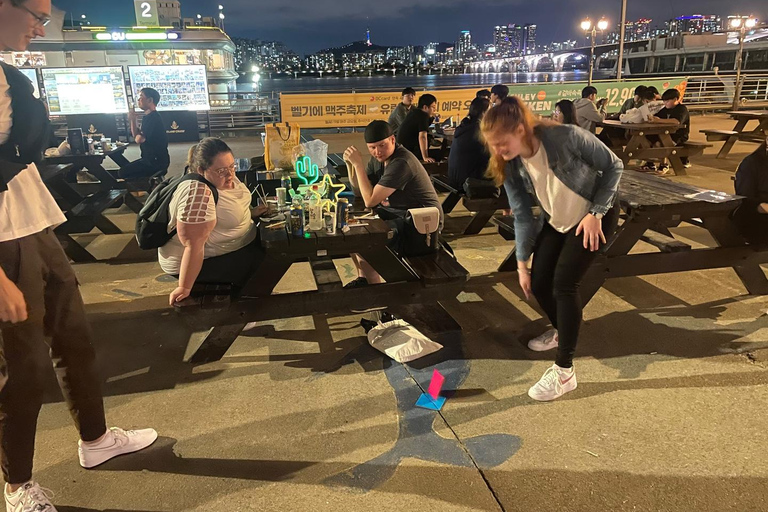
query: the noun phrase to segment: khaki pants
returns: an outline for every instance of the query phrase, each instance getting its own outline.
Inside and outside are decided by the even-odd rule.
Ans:
[[[19,287],[26,301],[29,317],[27,321],[14,325],[3,323],[0,332],[0,450],[2,469],[5,480],[13,485],[31,480],[37,418],[43,402],[43,388],[49,361],[41,351],[47,346],[63,394],[82,439],[86,441],[96,440],[105,433],[106,429],[100,383],[95,367],[95,354],[76,277],[60,244],[50,228],[42,232],[19,239],[0,243],[0,265],[8,277]]]

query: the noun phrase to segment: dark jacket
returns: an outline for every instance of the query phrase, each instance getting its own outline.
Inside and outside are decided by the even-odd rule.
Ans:
[[[751,241],[757,241],[764,242],[768,241],[768,214],[761,214],[756,210],[761,203],[768,203],[768,150],[764,143],[758,149],[744,159],[737,170],[735,178],[735,193],[745,197],[735,214],[735,219],[743,234]]]
[[[467,178],[481,179],[485,177],[490,155],[485,145],[480,139],[480,121],[466,117],[456,129],[450,151],[448,163],[448,172],[450,183],[454,188],[461,189]]]
[[[42,161],[44,151],[48,142],[50,124],[45,106],[42,101],[33,96],[33,87],[28,78],[15,68],[4,63],[0,62],[3,71],[10,87],[11,105],[13,112],[12,118],[13,122],[10,135],[8,141],[0,146],[0,192],[7,190],[7,186],[10,181],[31,163],[38,163]]]

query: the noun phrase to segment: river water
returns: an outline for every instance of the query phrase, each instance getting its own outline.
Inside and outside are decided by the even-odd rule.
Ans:
[[[307,77],[291,78],[287,77],[271,78],[262,75],[258,86],[252,82],[252,75],[248,74],[243,78],[248,81],[237,84],[237,92],[261,92],[262,94],[276,92],[327,92],[376,91],[399,91],[409,86],[419,90],[449,88],[490,88],[493,84],[503,83],[507,84],[520,83],[587,81],[587,72],[575,72],[547,73],[505,73],[426,75],[366,76],[340,77],[336,76],[316,77]],[[614,74],[604,71],[595,71],[594,79],[609,79]]]

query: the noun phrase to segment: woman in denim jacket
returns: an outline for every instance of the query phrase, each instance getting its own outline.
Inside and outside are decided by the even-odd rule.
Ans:
[[[554,329],[531,341],[528,346],[537,352],[558,347],[556,362],[529,391],[529,397],[541,401],[552,400],[577,387],[573,359],[582,317],[582,305],[578,290],[600,247],[615,231],[618,221],[618,209],[614,204],[623,167],[622,161],[591,133],[576,126],[555,124],[535,119],[530,111],[518,97],[509,97],[486,114],[482,122],[481,131],[491,153],[489,173],[498,186],[504,185],[515,217],[516,247],[519,281],[527,299],[534,295],[551,322]],[[541,215],[534,219],[532,206],[540,206]],[[527,263],[533,253],[533,262],[530,272]]]

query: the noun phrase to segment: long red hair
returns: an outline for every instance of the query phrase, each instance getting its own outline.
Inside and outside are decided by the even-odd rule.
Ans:
[[[534,127],[541,123],[518,96],[508,96],[499,105],[492,108],[485,114],[480,125],[482,137],[486,142],[489,134],[501,132],[510,133],[523,125],[523,144],[533,149]],[[486,175],[493,179],[495,184],[500,187],[504,181],[504,171],[507,163],[501,157],[493,155],[489,146],[491,157]]]

